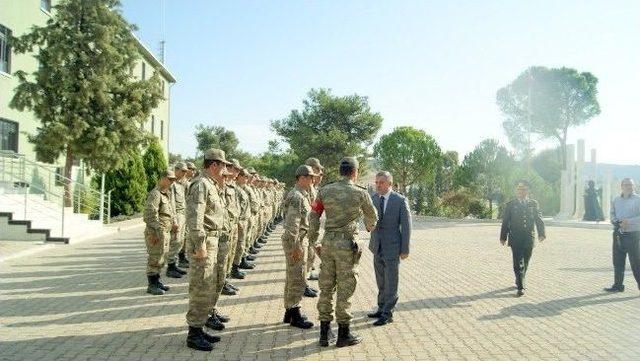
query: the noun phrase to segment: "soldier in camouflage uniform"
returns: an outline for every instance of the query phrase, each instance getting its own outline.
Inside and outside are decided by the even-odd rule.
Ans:
[[[315,175],[312,168],[306,165],[302,165],[296,169],[296,183],[283,202],[283,206],[285,210],[284,231],[282,237],[282,243],[286,261],[286,278],[284,292],[284,301],[285,311],[284,322],[298,328],[307,329],[313,326],[300,311],[300,304],[306,285],[306,258],[307,246],[306,235],[309,226],[308,219],[311,208],[308,191]]]
[[[508,240],[508,244],[512,251],[513,261],[513,267],[517,291],[516,296],[521,297],[524,293],[525,278],[535,241],[534,234],[534,226],[537,230],[538,240],[543,242],[545,238],[545,228],[538,205],[538,202],[528,197],[529,189],[529,184],[525,181],[518,181],[516,188],[516,199],[512,200],[506,204],[503,213],[503,219],[501,228],[500,241],[503,246]]]
[[[161,178],[155,188],[150,191],[147,197],[143,219],[146,224],[144,234],[148,257],[146,272],[148,280],[148,284],[147,293],[155,295],[162,295],[170,288],[162,283],[160,279],[160,272],[166,262],[167,253],[169,249],[170,237],[171,230],[177,228],[175,212],[170,189],[173,182],[176,178],[173,171],[167,171]]]
[[[311,166],[317,175],[310,187],[309,195],[311,204],[313,204],[317,195],[317,190],[322,180],[323,172],[324,168],[317,158],[308,158],[305,162],[305,164]],[[319,234],[317,233],[308,233],[309,247],[307,265],[307,270],[308,280],[318,280],[318,276],[313,272],[314,268],[315,255],[315,247]],[[307,288],[304,293],[317,293],[317,290],[310,287],[307,282]],[[310,218],[310,223],[320,221],[316,216]]]
[[[188,169],[185,163],[179,162],[174,167],[176,179],[171,186],[171,191],[173,198],[176,217],[177,228],[171,231],[171,238],[168,255],[168,265],[166,273],[167,277],[174,278],[182,278],[187,272],[177,267],[176,263],[179,259],[180,251],[184,257],[183,248],[184,250],[185,228],[185,195],[187,182],[186,177]]]
[[[187,210],[186,214],[187,222],[188,238],[186,250],[190,262],[189,275],[189,303],[186,317],[189,328],[187,340],[187,346],[198,350],[210,351],[213,347],[212,343],[219,341],[219,337],[214,336],[204,332],[203,327],[210,318],[209,313],[213,306],[213,299],[217,283],[216,265],[218,249],[218,244],[224,225],[226,213],[222,196],[224,190],[220,184],[224,184],[223,175],[228,164],[226,160],[224,151],[217,149],[210,149],[205,152],[204,157],[203,172],[190,184],[187,199]]]
[[[362,250],[356,239],[359,219],[363,216],[366,229],[370,232],[374,227],[377,220],[377,212],[366,189],[354,183],[358,176],[359,163],[355,157],[344,157],[340,163],[339,173],[343,178],[336,182],[330,183],[319,189],[317,198],[312,208],[319,217],[326,211],[325,231],[321,243],[316,248],[321,260],[319,279],[320,295],[318,303],[319,318],[321,322],[320,345],[327,347],[331,338],[330,323],[333,319],[333,294],[337,293],[335,313],[339,325],[337,347],[354,345],[360,342],[360,338],[350,332],[350,323],[352,316],[349,311],[351,304],[350,300],[355,290],[357,282],[357,269]],[[317,232],[317,228],[312,231]]]
[[[246,260],[246,239],[249,235],[250,229],[250,219],[252,211],[252,203],[250,191],[248,189],[248,180],[250,176],[249,172],[245,169],[242,169],[239,173],[236,179],[237,185],[239,205],[240,205],[239,224],[238,230],[237,245],[231,268],[230,277],[238,279],[243,279],[246,275],[239,269],[243,262],[248,263]]]

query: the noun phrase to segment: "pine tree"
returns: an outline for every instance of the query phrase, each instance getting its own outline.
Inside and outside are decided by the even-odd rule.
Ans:
[[[35,146],[38,161],[53,163],[61,156],[65,156],[64,176],[71,179],[71,168],[75,159],[83,159],[87,168],[103,172],[120,168],[126,163],[128,154],[139,149],[147,138],[139,128],[162,97],[159,75],[155,72],[149,80],[136,80],[130,75],[139,57],[138,45],[132,34],[135,26],[127,23],[120,12],[120,0],[62,0],[52,9],[53,17],[48,20],[45,26],[34,26],[31,31],[19,37],[10,39],[13,50],[17,54],[34,52],[40,66],[30,75],[21,70],[15,73],[19,82],[9,106],[21,111],[30,109],[40,121],[40,127],[28,138]],[[67,182],[65,195],[66,205],[70,204],[70,186]]]
[[[105,191],[112,191],[111,196],[111,216],[124,215],[131,215],[135,213],[140,212],[144,209],[144,205],[147,193],[147,180],[141,156],[138,152],[134,152],[122,168],[105,172]]]
[[[147,181],[147,189],[148,191],[154,188],[160,178],[161,174],[167,171],[167,163],[163,151],[156,137],[150,143],[142,158]]]

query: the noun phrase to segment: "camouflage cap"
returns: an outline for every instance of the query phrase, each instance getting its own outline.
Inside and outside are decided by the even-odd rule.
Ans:
[[[175,170],[181,170],[185,171],[189,169],[187,165],[183,162],[179,162],[175,164],[174,169]]]
[[[207,160],[212,160],[222,162],[230,165],[233,164],[226,160],[226,156],[224,150],[212,148],[205,151],[204,155],[204,159]]]
[[[230,159],[230,161],[233,167],[239,170],[243,169],[240,163],[237,159],[233,158],[234,159]]]
[[[175,175],[174,171],[170,170],[167,170],[161,174],[161,178],[166,178],[164,177],[171,179],[176,179],[176,175]]]
[[[243,168],[244,169],[241,169],[238,175],[244,177],[249,177],[251,175],[248,170]]]
[[[252,167],[250,167],[247,169],[250,174],[257,174],[256,170]]]
[[[322,166],[319,160],[319,159],[311,157],[306,160],[304,164],[312,167],[320,169],[321,171],[324,170],[324,166]]]
[[[196,167],[194,163],[190,162],[186,162],[186,165],[188,169],[192,170],[196,170]]]
[[[359,166],[359,161],[354,157],[343,157],[340,162],[340,165],[348,165],[355,169],[357,169]]]
[[[295,175],[298,176],[316,176],[319,174],[316,174],[311,166],[307,165],[300,165],[296,170]]]

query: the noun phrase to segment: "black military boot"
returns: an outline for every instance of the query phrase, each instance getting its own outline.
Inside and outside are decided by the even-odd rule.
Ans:
[[[237,295],[237,292],[233,289],[228,286],[229,285],[225,283],[222,288],[221,293],[223,295],[229,296],[233,296]]]
[[[291,309],[291,319],[290,324],[291,326],[303,329],[308,329],[312,327],[313,327],[313,323],[305,319],[307,318],[303,316],[300,311],[300,307],[295,307]]]
[[[174,263],[169,263],[171,264],[168,264],[166,273],[167,277],[174,278],[181,278],[183,277],[183,273],[181,273]]]
[[[210,334],[203,330],[202,331],[202,335],[205,340],[212,344],[218,342],[222,339],[218,336],[217,336]]]
[[[157,279],[156,281],[158,285],[159,288],[166,292],[170,290],[170,286],[165,285],[161,280],[160,277],[160,275],[156,275]]]
[[[221,322],[219,318],[217,318],[214,314],[209,317],[204,325],[214,330],[221,331],[225,329],[225,325]]]
[[[249,254],[244,257],[247,261],[254,261],[258,258],[255,255]]]
[[[314,298],[318,296],[316,292],[315,292],[310,288],[307,286],[304,291],[304,296],[307,297]]]
[[[238,268],[243,269],[254,269],[255,267],[255,265],[254,264],[247,261],[246,258],[242,258],[242,260],[240,264],[239,263]]]
[[[251,246],[247,252],[252,255],[256,255],[260,252],[252,246]]]
[[[214,309],[213,314],[216,317],[223,323],[226,323],[230,321],[230,319],[228,316],[218,313],[217,309]]]
[[[283,323],[290,323],[291,321],[291,308],[287,308],[289,309],[285,309],[285,313],[283,319]]]
[[[182,268],[189,268],[189,262],[186,257],[184,251],[183,251],[178,254],[179,259],[178,266]]]
[[[255,249],[259,249],[263,247],[263,243],[259,243],[261,242],[258,240],[256,240],[253,245],[254,250]]]
[[[239,292],[240,288],[233,284],[228,282],[228,280],[226,283],[228,286],[229,287],[237,292],[238,290]]]
[[[322,321],[321,320],[319,345],[322,347],[328,347],[330,343],[331,343],[335,342],[335,338],[336,338],[331,329],[330,325],[330,321]]]
[[[148,280],[148,284],[147,293],[154,295],[164,295],[165,291],[161,288],[159,286],[157,281],[158,275],[149,275],[147,276]]]
[[[213,351],[213,345],[208,341],[204,337],[204,332],[202,328],[196,327],[191,327],[190,325],[187,340],[187,347],[202,351]]]
[[[349,324],[339,324],[338,335],[336,346],[339,347],[352,346],[360,343],[362,339],[358,336],[354,334],[350,333],[350,328]]]
[[[232,267],[232,270],[230,274],[230,277],[236,279],[244,279],[246,275],[246,274],[239,269],[238,267],[239,266],[234,264]]]

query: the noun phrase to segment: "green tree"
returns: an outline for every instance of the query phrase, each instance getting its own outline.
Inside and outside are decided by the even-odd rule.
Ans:
[[[223,149],[229,159],[236,151],[239,144],[239,140],[234,132],[221,126],[206,126],[203,124],[198,124],[196,128],[195,136],[197,144],[197,158],[203,155],[206,150],[213,148]]]
[[[71,168],[75,159],[83,159],[87,167],[101,172],[122,167],[126,160],[125,154],[138,149],[145,142],[145,136],[140,130],[140,125],[147,119],[162,97],[160,80],[156,72],[149,80],[136,80],[129,75],[139,57],[138,44],[131,34],[135,28],[121,16],[119,0],[61,0],[53,10],[53,17],[48,20],[45,26],[35,26],[26,34],[10,39],[15,54],[22,54],[34,51],[40,67],[30,76],[23,71],[17,71],[15,75],[19,83],[10,104],[12,108],[22,111],[26,109],[32,111],[41,123],[34,134],[29,134],[29,139],[35,146],[37,160],[52,163],[65,154],[64,177],[71,179]],[[65,182],[65,199],[68,206],[71,202],[70,184]]]
[[[325,171],[328,179],[337,178],[337,165],[340,159],[345,156],[356,156],[360,158],[363,166],[367,147],[371,145],[375,136],[379,130],[383,119],[381,115],[371,111],[367,98],[356,94],[348,96],[334,96],[329,89],[312,89],[303,103],[303,108],[299,110],[294,110],[285,118],[272,122],[272,127],[276,133],[286,141],[297,158],[304,161],[307,157],[317,157],[327,167]]]
[[[144,171],[146,175],[147,183],[147,191],[149,191],[155,187],[162,174],[167,171],[167,163],[164,154],[164,152],[156,137],[150,143],[142,158],[143,162]]]
[[[295,183],[295,170],[301,163],[297,156],[289,149],[283,150],[278,142],[274,140],[271,140],[267,151],[250,160],[248,164],[256,169],[259,173],[268,177],[274,178],[284,182],[291,186]]]
[[[434,138],[423,131],[409,126],[402,126],[394,129],[391,133],[383,135],[374,147],[374,154],[382,168],[392,173],[400,191],[405,193],[408,187],[417,184],[433,184],[437,171],[441,167],[442,159],[442,153],[440,148]]]
[[[493,202],[501,202],[504,196],[505,182],[508,182],[511,170],[514,166],[514,160],[505,147],[501,146],[496,139],[486,139],[476,146],[474,150],[465,156],[460,167],[456,171],[454,178],[454,183],[458,186],[469,188],[489,203],[489,212],[493,215]]]
[[[180,154],[168,152],[169,158],[169,164],[173,165],[173,164],[184,161],[182,155]]]
[[[147,178],[144,168],[142,159],[138,152],[134,152],[129,155],[129,159],[124,166],[119,169],[107,171],[105,174],[105,191],[111,191],[111,216],[124,215],[131,215],[142,211],[144,207],[147,191]],[[96,182],[96,186],[99,181],[99,177],[93,177]]]
[[[549,68],[537,66],[531,67],[518,76],[515,80],[497,92],[497,103],[506,119],[503,126],[513,146],[517,148],[531,147],[529,140],[532,134],[544,139],[556,139],[561,149],[562,169],[566,169],[566,147],[568,128],[585,124],[600,113],[600,107],[597,98],[597,87],[598,79],[592,74],[588,72],[580,73],[574,69],[566,68]]]

